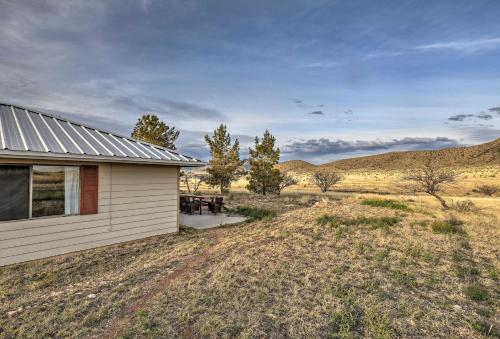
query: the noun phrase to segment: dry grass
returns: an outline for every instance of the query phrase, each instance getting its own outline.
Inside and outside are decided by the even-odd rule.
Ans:
[[[402,190],[402,183],[404,176],[408,174],[409,170],[357,169],[359,170],[338,171],[342,176],[342,180],[334,186],[329,194],[335,195],[340,193],[357,194],[363,193],[386,194],[399,194]],[[457,168],[452,169],[458,174],[457,183],[446,189],[443,195],[449,199],[453,197],[484,197],[483,193],[477,191],[477,187],[484,185],[497,185],[500,177],[500,166],[496,165],[485,165],[483,166],[473,166]],[[298,181],[297,185],[285,189],[285,193],[320,194],[319,189],[313,184],[311,176],[312,172],[302,171],[297,172],[292,171],[288,172]],[[245,178],[242,178],[232,185],[232,192],[246,192],[246,186],[248,183]],[[213,193],[217,191],[203,184],[200,189],[207,193]],[[500,193],[495,193],[492,197],[498,197]]]
[[[275,199],[236,194],[228,199],[232,209],[245,204],[279,212],[276,217],[232,227],[197,232],[187,230],[178,235],[170,235],[0,269],[0,337],[29,336],[33,337],[100,336],[131,303],[134,311],[118,331],[126,337],[375,337],[475,337],[499,335],[499,254],[498,250],[500,209],[497,199],[477,198],[474,203],[482,209],[476,213],[445,212],[430,198],[391,196],[392,200],[408,206],[412,212],[362,205],[362,200],[374,198],[366,195],[330,201],[311,196],[291,195]],[[454,219],[460,220],[461,233],[434,233],[431,224]],[[208,254],[194,264],[185,266],[198,253],[209,248]],[[160,289],[155,289],[155,284],[170,273],[173,277]],[[189,271],[182,275],[171,274],[187,267]],[[21,312],[12,316],[6,313],[20,308]],[[325,216],[327,222],[318,222],[318,217]]]

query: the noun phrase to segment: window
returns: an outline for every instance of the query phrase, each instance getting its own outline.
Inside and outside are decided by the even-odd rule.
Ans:
[[[45,166],[41,165],[23,166],[0,165],[0,221],[14,220],[49,216],[83,214],[94,214],[98,212],[98,166]]]
[[[32,179],[32,217],[40,217],[47,216],[77,214],[79,211],[79,168],[71,166],[33,166]]]
[[[8,166],[0,165],[0,221],[23,219],[29,218],[30,204],[30,166]]]

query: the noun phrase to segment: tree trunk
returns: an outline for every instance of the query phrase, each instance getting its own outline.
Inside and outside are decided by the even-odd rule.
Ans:
[[[436,194],[429,194],[432,196],[439,200],[439,201],[444,209],[449,209],[448,205],[447,205],[445,200],[443,198]]]

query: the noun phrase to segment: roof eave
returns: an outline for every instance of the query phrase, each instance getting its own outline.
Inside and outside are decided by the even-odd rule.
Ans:
[[[193,167],[202,167],[207,165],[207,163],[200,161],[188,161],[162,160],[138,158],[110,156],[99,155],[99,156],[56,153],[34,152],[26,151],[28,152],[5,150],[0,150],[0,159],[5,158],[25,159],[36,160],[61,160],[74,161],[114,163],[150,164],[168,166]]]

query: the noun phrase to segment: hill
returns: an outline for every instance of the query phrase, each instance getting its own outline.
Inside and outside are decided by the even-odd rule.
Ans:
[[[379,170],[402,169],[409,169],[424,163],[430,156],[437,165],[445,167],[464,167],[471,166],[500,165],[500,138],[490,142],[474,146],[466,147],[460,147],[429,151],[417,151],[393,152],[376,155],[340,160],[324,164],[319,167],[324,168],[330,168],[343,170],[354,169],[374,169]]]
[[[277,168],[281,171],[291,171],[297,173],[305,173],[310,172],[316,169],[318,167],[317,166],[308,162],[301,160],[292,160],[288,161],[285,161],[281,163],[280,163],[275,167]]]

